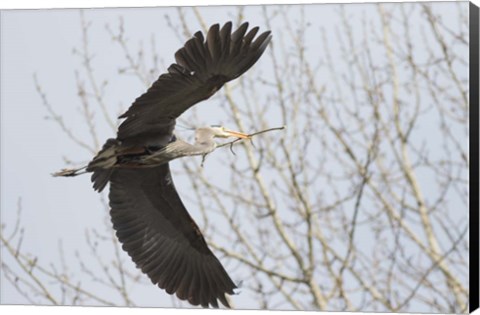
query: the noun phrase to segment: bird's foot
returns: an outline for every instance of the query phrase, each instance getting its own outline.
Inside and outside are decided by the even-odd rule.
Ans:
[[[199,165],[203,168],[204,167],[204,163],[206,159],[207,154],[203,154],[202,157],[201,165]]]
[[[75,176],[86,173],[85,171],[81,172],[80,171],[86,168],[84,167],[80,168],[74,169],[63,169],[60,171],[53,173],[52,174],[53,177],[61,177],[59,176],[68,177]]]

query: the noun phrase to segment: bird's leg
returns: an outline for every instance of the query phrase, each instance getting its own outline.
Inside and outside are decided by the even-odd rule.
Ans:
[[[203,169],[204,163],[206,159],[207,154],[203,154],[202,157],[201,166]]]
[[[52,173],[52,176],[57,177],[62,176],[67,177],[71,177],[87,173],[86,171],[81,172],[79,172],[83,170],[88,166],[84,166],[76,169],[62,169],[62,170],[58,172]]]

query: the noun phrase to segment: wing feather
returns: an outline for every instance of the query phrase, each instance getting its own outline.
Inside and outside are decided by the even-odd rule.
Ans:
[[[174,249],[169,256],[170,256],[168,262],[163,266],[164,271],[160,277],[159,280],[158,284],[161,288],[165,289],[168,294],[172,294],[175,292],[170,290],[169,291],[171,284],[172,286],[172,280],[177,273],[179,272],[177,268],[178,268],[179,264],[181,263],[182,257],[180,257],[180,253]],[[187,259],[184,256],[183,259]]]
[[[254,27],[246,34],[243,40],[243,45],[242,45],[244,49],[247,49],[250,44],[257,33],[259,29],[259,27]]]
[[[228,307],[224,294],[232,294],[236,287],[221,264],[208,247],[198,227],[188,213],[178,195],[173,184],[168,163],[154,168],[146,169],[118,169],[113,172],[111,179],[110,193],[111,219],[118,238],[123,248],[142,271],[148,275],[152,282],[170,294],[176,293],[180,299],[187,300],[194,305],[218,307],[218,300]]]
[[[219,59],[220,54],[220,50],[219,29],[219,24],[213,24],[215,25],[211,26],[207,34],[207,40],[205,44],[208,48],[212,61],[212,63],[210,66],[214,67],[213,61],[215,61]],[[211,69],[215,71],[217,70],[215,69]]]
[[[183,283],[181,287],[185,286],[185,296],[187,300],[191,303],[195,305],[201,305],[200,302],[202,293],[201,286],[200,275],[198,271],[197,264],[198,264],[196,260],[191,260],[191,264],[189,269],[191,273],[191,280]],[[179,295],[178,296],[179,298],[183,298]],[[180,292],[183,289],[179,289]]]
[[[174,294],[179,289],[181,281],[182,281],[187,269],[190,258],[190,256],[186,256],[179,260],[178,265],[174,266],[175,270],[175,273],[172,273],[172,275],[167,284],[165,288],[166,292],[170,294]]]
[[[132,146],[145,145],[165,145],[170,139],[173,132],[174,120],[186,110],[197,103],[210,97],[227,82],[236,78],[249,69],[260,58],[271,39],[270,32],[266,32],[254,39],[260,28],[254,27],[247,33],[248,23],[242,24],[237,30],[232,33],[232,23],[228,22],[220,28],[219,24],[212,25],[206,34],[206,40],[201,32],[195,33],[193,37],[186,42],[184,46],[175,53],[176,62],[168,68],[168,72],[161,75],[144,94],[140,96],[120,118],[126,118],[119,127],[117,137],[124,145]]]
[[[185,269],[185,274],[184,272],[183,277],[185,278],[178,282],[178,287],[176,292],[177,298],[178,296],[181,300],[185,300],[188,299],[188,288],[190,284],[194,281],[194,275],[193,270],[192,261],[189,256],[188,260],[188,264]]]
[[[231,38],[231,42],[230,55],[234,57],[238,55],[242,46],[243,38],[248,28],[248,22],[244,22],[234,33],[233,31]]]
[[[231,33],[232,28],[232,24],[233,23],[229,22],[224,25],[220,31],[221,52],[221,56],[219,62],[221,65],[228,56],[230,51]]]
[[[203,261],[201,262],[197,262],[197,275],[198,273],[200,279],[198,291],[201,293],[200,296],[200,302],[203,307],[208,307],[208,305],[210,301],[210,295],[206,293],[211,290],[208,278],[205,272],[201,272],[205,269],[203,265]],[[191,293],[195,295],[195,292]]]

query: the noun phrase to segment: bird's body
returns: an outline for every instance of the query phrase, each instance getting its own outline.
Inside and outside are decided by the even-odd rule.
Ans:
[[[204,127],[195,129],[195,143],[191,144],[173,135],[170,141],[165,145],[160,147],[152,146],[130,147],[124,147],[121,142],[115,139],[109,139],[106,143],[103,148],[91,162],[87,165],[87,171],[92,172],[116,168],[149,168],[158,166],[178,158],[189,156],[205,155],[210,153],[215,150],[217,144],[214,139],[216,137],[231,137],[248,138],[248,135],[237,132],[229,131],[221,127]],[[104,187],[97,189],[101,191]]]
[[[248,23],[244,23],[235,32],[231,31],[232,25],[229,21],[221,29],[217,23],[210,28],[205,38],[201,32],[197,32],[175,55],[176,62],[144,93],[132,105],[120,118],[126,118],[119,127],[116,138],[107,140],[102,149],[86,167],[86,172],[92,172],[93,189],[101,192],[110,182],[110,213],[116,234],[124,249],[136,264],[153,282],[170,294],[175,294],[181,299],[197,305],[218,307],[217,299],[229,308],[225,294],[233,294],[236,287],[219,261],[210,250],[197,225],[188,213],[176,191],[170,174],[169,161],[186,156],[206,155],[216,148],[215,137],[228,137],[249,138],[246,134],[227,130],[222,127],[204,127],[196,130],[195,143],[190,144],[174,136],[175,119],[193,105],[210,97],[227,82],[240,76],[258,60],[265,50],[271,38],[270,32],[265,32],[255,38],[259,27],[252,28],[247,34]],[[62,176],[71,176],[76,174],[66,171],[56,174]]]

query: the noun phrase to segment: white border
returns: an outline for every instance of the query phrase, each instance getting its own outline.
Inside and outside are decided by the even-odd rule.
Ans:
[[[227,310],[197,309],[178,309],[156,308],[138,308],[116,307],[89,307],[77,306],[73,307],[65,306],[0,306],[1,314],[9,314],[62,315],[66,314],[71,315],[96,315],[98,314],[103,315],[107,314],[122,315],[157,315],[161,314],[172,315],[213,315],[217,314],[240,315],[311,315],[315,314],[322,315],[347,315],[351,314],[368,315],[390,315],[395,313],[372,313],[362,312],[354,313],[332,312],[293,311],[268,311],[246,310]],[[472,313],[474,315],[480,315],[480,309]],[[418,313],[403,313],[401,314],[421,315],[425,315]]]
[[[0,9],[37,9],[60,8],[94,8],[117,7],[148,7],[171,6],[221,5],[241,5],[264,4],[300,4],[323,3],[358,3],[381,2],[406,2],[399,0],[388,0],[384,1],[374,0],[365,1],[359,0],[326,0],[320,1],[316,0],[234,0],[230,1],[208,0],[186,0],[176,1],[154,0],[70,0],[67,2],[63,0],[40,0],[36,1],[30,0],[18,0],[0,3]],[[427,0],[417,0],[414,2],[453,2],[455,1],[437,0],[432,1]],[[480,6],[480,0],[472,0],[473,3]]]
[[[185,0],[179,1],[143,0],[69,0],[68,2],[59,0],[15,0],[17,1],[3,2],[0,3],[0,9],[39,9],[62,8],[91,8],[136,7],[180,6],[211,5],[241,5],[264,4],[299,4],[322,3],[358,3],[381,2],[406,2],[399,0],[390,0],[386,1],[372,0],[368,1],[354,0],[332,0],[328,1],[288,0],[236,0],[227,2],[216,0]],[[5,314],[62,315],[66,313],[75,315],[88,313],[93,315],[100,314],[131,315],[158,315],[160,311],[162,314],[185,315],[205,315],[233,313],[228,310],[181,309],[137,308],[113,307],[84,307],[50,306],[0,305],[0,313]],[[307,312],[290,311],[286,314],[285,311],[268,311],[268,315],[306,315],[313,312]],[[266,311],[256,311],[234,310],[235,314],[242,315],[257,315],[266,314]],[[333,315],[350,314],[352,313],[332,312],[315,312],[315,314],[324,314]],[[387,315],[393,313],[369,313],[363,312],[354,314],[375,315]],[[418,0],[415,2],[446,2],[444,1],[438,1]],[[473,3],[480,7],[480,0],[472,0]],[[480,309],[471,314],[480,315]]]

